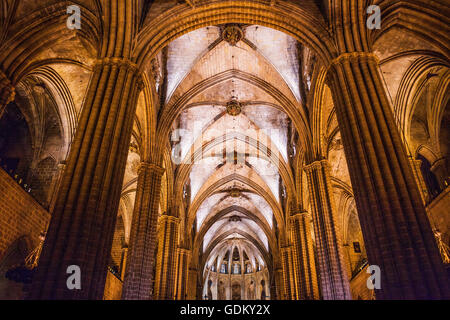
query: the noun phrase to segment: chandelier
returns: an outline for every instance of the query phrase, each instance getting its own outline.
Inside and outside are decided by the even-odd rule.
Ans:
[[[6,272],[5,277],[10,280],[26,284],[31,284],[34,273],[38,264],[39,258],[42,251],[43,245],[45,238],[45,232],[42,232],[39,236],[40,241],[38,246],[26,257],[23,263],[14,266]]]

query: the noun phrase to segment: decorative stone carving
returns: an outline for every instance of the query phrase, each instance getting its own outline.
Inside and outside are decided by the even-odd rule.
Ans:
[[[160,61],[156,58],[155,58],[151,60],[151,72],[156,84],[157,84],[158,86],[161,81],[162,76],[161,73],[161,68],[159,62]]]
[[[241,113],[242,109],[242,105],[237,100],[233,100],[227,103],[227,113],[232,116],[237,116]]]
[[[244,35],[243,30],[237,25],[229,25],[224,28],[224,29],[222,33],[222,39],[228,42],[230,45],[235,46],[239,41],[243,39]]]
[[[138,154],[139,152],[139,147],[136,142],[132,141],[130,144],[130,148],[129,149],[130,151]]]
[[[38,84],[33,87],[33,91],[38,94],[41,95],[45,94],[45,85],[43,84]]]
[[[241,191],[238,189],[235,188],[231,189],[229,193],[231,197],[236,198],[241,196]]]
[[[237,222],[241,221],[241,217],[237,216],[238,215],[234,215],[230,217],[229,220],[231,222]]]

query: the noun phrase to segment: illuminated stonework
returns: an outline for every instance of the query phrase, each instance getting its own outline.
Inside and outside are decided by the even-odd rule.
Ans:
[[[223,40],[227,41],[230,45],[235,46],[238,42],[242,40],[244,36],[243,30],[237,25],[229,25],[224,28],[222,35]]]
[[[1,272],[18,266],[38,266],[28,293],[31,300],[169,299],[279,299],[300,300],[371,299],[374,293],[367,288],[367,257],[382,268],[382,290],[376,290],[376,299],[444,299],[446,273],[439,260],[449,262],[450,132],[448,41],[444,1],[414,0],[414,11],[407,1],[257,0],[162,0],[146,1],[112,0],[108,1],[76,0],[81,9],[81,30],[66,30],[68,0],[0,0],[0,261],[0,299],[23,299],[24,291]],[[380,30],[367,30],[365,20],[368,2],[382,2],[384,21]],[[81,265],[81,290],[67,290],[65,262]],[[39,233],[48,231],[42,255],[37,261]],[[124,7],[128,14],[115,14]]]
[[[235,188],[234,188],[232,189],[231,189],[229,193],[231,197],[236,198],[240,197],[242,194],[240,190]]]
[[[227,113],[232,116],[238,116],[242,111],[242,107],[241,103],[236,100],[233,100],[227,103]]]

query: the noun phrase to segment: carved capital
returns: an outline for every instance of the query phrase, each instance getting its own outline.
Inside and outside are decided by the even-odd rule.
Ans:
[[[323,160],[316,161],[308,165],[303,168],[306,173],[310,173],[316,170],[318,170],[324,168],[330,168],[330,165],[328,160],[325,159]]]
[[[191,254],[191,250],[185,248],[179,247],[177,249],[179,255],[184,255],[182,256],[190,257],[192,253]]]
[[[125,58],[113,57],[107,57],[102,59],[98,59],[95,64],[94,69],[99,68],[106,66],[112,66],[125,67],[131,71],[132,72],[140,75],[140,71],[137,65],[133,62]]]
[[[311,217],[310,216],[310,213],[306,211],[301,211],[303,212],[299,212],[295,213],[292,215],[290,217],[291,222],[294,222],[296,220],[300,220],[306,217],[307,218]]]
[[[146,162],[142,162],[139,164],[138,173],[139,174],[140,174],[142,170],[153,172],[161,176],[164,174],[165,170],[165,169],[159,166],[152,163]]]
[[[282,254],[286,253],[290,254],[292,250],[292,245],[288,245],[281,247],[280,250]]]
[[[167,215],[162,215],[160,218],[160,222],[161,224],[166,223],[171,223],[177,225],[179,224],[180,220],[178,217]]]
[[[379,64],[379,58],[374,54],[370,52],[352,52],[350,53],[344,53],[332,60],[328,68],[328,70],[333,67],[338,65],[342,65],[347,62],[357,62],[364,61],[368,62],[371,61],[377,63],[375,64]]]

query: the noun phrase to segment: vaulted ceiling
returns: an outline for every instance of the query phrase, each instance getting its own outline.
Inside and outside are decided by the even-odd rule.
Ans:
[[[176,164],[175,179],[176,196],[182,193],[186,207],[181,209],[185,215],[187,230],[192,230],[192,240],[203,255],[205,267],[211,267],[236,247],[261,265],[271,265],[271,253],[277,249],[276,230],[284,227],[283,209],[288,197],[287,187],[292,192],[293,176],[289,160],[296,155],[292,151],[292,139],[297,131],[290,116],[301,118],[304,107],[302,102],[300,72],[300,52],[298,42],[282,32],[256,25],[222,25],[203,28],[189,33],[172,42],[157,58],[157,63],[161,70],[161,82],[165,81],[166,85],[161,87],[167,94],[161,92],[166,108],[183,101],[171,131],[172,158]],[[227,39],[227,31],[232,39]]]
[[[223,40],[224,25],[213,25],[170,36],[174,39],[152,59],[143,54],[145,73],[152,80],[147,85],[157,92],[157,102],[140,95],[124,182],[120,211],[124,218],[125,234],[128,239],[136,184],[137,168],[145,153],[141,150],[155,140],[146,136],[151,116],[155,126],[167,126],[161,137],[170,136],[170,144],[160,143],[170,149],[172,161],[167,161],[163,184],[168,186],[161,202],[161,213],[166,211],[171,198],[182,204],[180,215],[187,231],[182,237],[196,245],[197,250],[208,254],[202,261],[209,265],[229,247],[238,246],[249,255],[269,260],[284,233],[286,208],[296,196],[306,198],[306,189],[301,186],[301,167],[294,164],[313,139],[323,146],[323,154],[331,161],[333,181],[349,191],[351,185],[330,91],[325,88],[318,111],[314,102],[315,86],[319,80],[320,60],[304,45],[285,33],[264,26],[247,24],[235,26],[242,30],[242,37],[235,44]],[[36,84],[44,85],[46,94],[54,98],[55,112],[60,114],[65,144],[60,159],[65,158],[82,106],[84,97],[103,37],[104,26],[101,17],[109,1],[93,0],[72,1],[83,8],[83,29],[74,32],[65,28],[67,2],[54,0],[0,0],[0,69],[18,81],[18,101],[24,105],[44,102],[30,97]],[[401,115],[415,119],[411,129],[413,145],[421,143],[427,115],[419,112],[426,96],[442,96],[436,91],[418,96],[413,104],[400,88],[404,87],[409,75],[419,73],[422,80],[427,81],[430,72],[448,80],[448,63],[441,63],[449,54],[440,44],[447,38],[427,40],[427,26],[435,26],[441,18],[437,13],[446,7],[446,0],[430,1],[415,0],[411,1],[376,1],[386,13],[382,30],[375,32],[371,41],[374,53],[379,57],[384,80],[400,122],[408,126],[412,119],[402,119]],[[195,0],[138,0],[142,41],[147,31],[157,30],[154,20],[170,18],[174,9],[184,13],[224,3],[243,5],[243,1]],[[254,3],[272,3],[275,10],[290,9],[303,14],[322,30],[326,30],[331,18],[338,16],[343,1],[327,0],[268,1]],[[405,25],[403,17],[417,21],[415,7],[430,5],[430,15],[420,23]],[[37,24],[53,29],[35,34],[29,31]],[[307,136],[314,130],[316,113],[322,118],[314,137]],[[448,117],[431,111],[433,121]],[[150,41],[138,45],[152,47]],[[439,141],[434,141],[435,149],[439,149]],[[431,132],[435,138],[440,134]],[[438,79],[432,76],[431,83]]]

